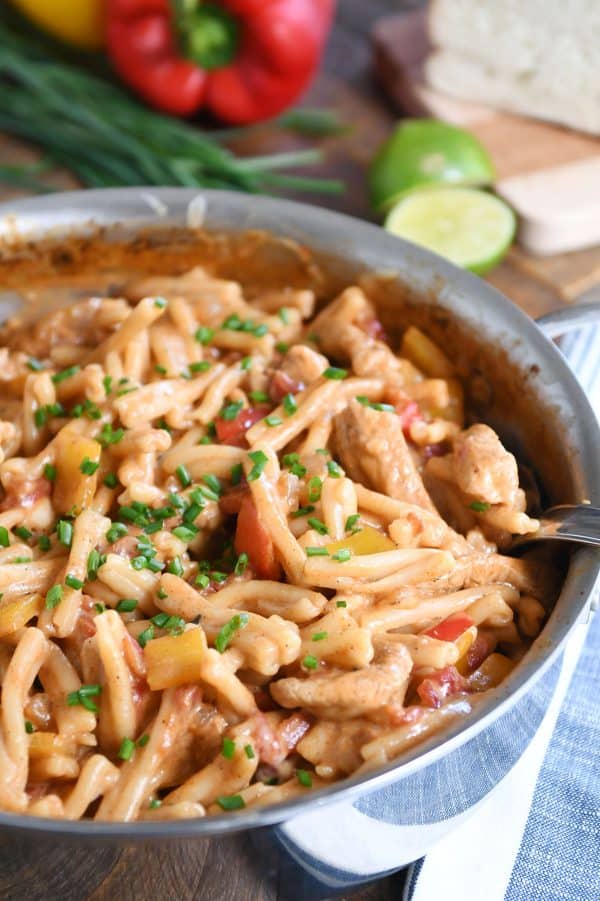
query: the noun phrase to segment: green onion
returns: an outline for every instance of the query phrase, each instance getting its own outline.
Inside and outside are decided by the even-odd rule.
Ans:
[[[196,536],[199,530],[195,527],[191,525],[188,526],[184,525],[180,525],[173,529],[173,535],[185,543],[190,543]]]
[[[222,485],[220,481],[217,476],[210,474],[202,476],[202,480],[206,486],[218,496],[220,496],[222,492]]]
[[[334,478],[339,478],[343,476],[344,472],[337,462],[330,460],[326,462],[329,475]]]
[[[112,425],[109,423],[105,423],[100,431],[96,436],[96,440],[104,447],[120,442],[125,434],[124,429],[121,428],[114,430]]]
[[[189,371],[192,373],[200,373],[208,371],[212,366],[211,361],[207,360],[202,360],[189,364]]]
[[[6,527],[0,525],[0,546],[5,547],[10,547],[10,540],[9,533]]]
[[[309,669],[314,670],[318,668],[318,659],[312,655],[308,655],[303,658],[302,664],[305,668]]]
[[[222,756],[229,760],[233,759],[235,752],[236,747],[235,743],[232,739],[228,737],[224,737],[222,743],[222,751],[221,749]]]
[[[225,811],[237,810],[245,808],[245,803],[242,797],[239,795],[221,796],[216,799],[217,804]]]
[[[316,518],[309,518],[308,523],[311,527],[321,535],[328,535],[328,528],[323,522]]]
[[[329,553],[326,547],[314,546],[316,547],[306,547],[305,550],[307,557],[322,556],[328,556]]]
[[[311,774],[307,771],[303,769],[297,769],[296,774],[297,780],[301,786],[311,788],[313,783]]]
[[[331,380],[342,380],[346,378],[349,372],[345,369],[336,367],[327,367],[322,374],[323,378],[324,377]]]
[[[315,642],[317,642],[325,639],[329,636],[327,631],[322,631],[313,634],[311,640]]]
[[[156,364],[154,367],[155,372],[160,375],[165,376],[167,375],[167,370],[164,366]]]
[[[168,597],[168,593],[163,589],[165,588],[160,587],[157,593],[158,598],[161,599],[165,599]]]
[[[243,467],[241,463],[238,463],[231,467],[231,485],[236,486],[241,482],[243,475]]]
[[[71,546],[73,534],[73,527],[72,523],[66,520],[59,520],[57,524],[57,536],[60,543],[67,547]]]
[[[298,408],[294,397],[291,393],[287,393],[283,399],[282,404],[284,410],[288,416],[292,415],[296,412]]]
[[[79,590],[83,588],[84,582],[77,578],[71,574],[66,574],[65,581],[66,585],[74,589],[75,590]]]
[[[242,371],[246,371],[250,370],[252,363],[252,357],[248,356],[243,358],[240,362],[240,367]]]
[[[147,628],[142,631],[137,637],[138,642],[141,647],[144,648],[148,642],[154,638],[154,627],[151,623]]]
[[[134,611],[138,605],[138,601],[135,599],[121,599],[117,604],[115,608],[117,612],[122,613],[128,613]]]
[[[284,324],[288,325],[290,320],[289,317],[289,312],[287,308],[281,307],[278,312],[279,317]]]
[[[38,539],[38,546],[40,550],[45,551],[49,550],[51,546],[51,542],[49,536],[45,535],[41,535]]]
[[[237,614],[222,627],[215,640],[215,647],[220,653],[224,653],[227,647],[238,631],[246,627],[249,621],[248,615],[244,613]]]
[[[135,743],[132,739],[128,738],[124,738],[120,746],[118,753],[118,757],[123,760],[126,761],[130,760],[135,750]]]
[[[208,345],[214,336],[214,329],[206,326],[200,326],[196,331],[194,336],[196,341],[205,346]]]
[[[157,297],[154,302],[154,306],[160,309],[164,309],[168,306],[168,302],[165,298],[161,297]]]
[[[99,467],[99,462],[95,462],[91,460],[86,456],[79,466],[80,470],[83,474],[92,476],[96,472]]]
[[[145,733],[136,742],[137,746],[141,748],[146,746],[149,742],[150,738],[149,734]]]
[[[292,518],[298,518],[307,515],[315,510],[315,508],[312,504],[308,506],[301,507],[296,511],[291,514]]]
[[[203,589],[206,589],[210,583],[210,579],[207,575],[203,573],[199,573],[195,578],[194,583]]]
[[[244,746],[244,751],[248,759],[254,759],[256,755],[255,754],[254,750],[251,744],[248,744]]]
[[[486,511],[490,509],[490,504],[486,502],[476,500],[472,502],[469,506],[473,511],[481,513]]]
[[[115,473],[107,473],[103,479],[103,484],[107,487],[113,489],[117,487],[119,483],[118,478]]]
[[[103,385],[105,392],[107,396],[111,393],[112,387],[112,382],[113,380],[111,375],[107,375],[103,377]]]
[[[261,476],[268,461],[268,458],[262,450],[248,452],[248,456],[253,463],[254,464],[247,477],[247,481],[250,482],[256,480]]]
[[[275,350],[280,353],[283,354],[287,353],[289,349],[289,344],[283,341],[278,341],[275,345]]]
[[[342,548],[332,555],[332,559],[338,562],[347,562],[351,557],[351,550],[348,548]]]
[[[152,809],[157,809],[161,807],[162,803],[163,802],[159,799],[152,799],[149,803],[149,808]]]
[[[60,585],[53,585],[46,594],[46,604],[45,602],[46,609],[53,609],[59,605],[63,597],[63,587]]]
[[[384,403],[372,402],[367,396],[361,395],[355,398],[358,402],[364,406],[377,411],[384,412],[396,412],[394,405]]]
[[[322,480],[316,476],[311,478],[308,484],[308,498],[311,502],[315,502],[320,500],[321,496],[322,486]]]
[[[235,575],[239,576],[243,574],[248,566],[249,558],[247,553],[242,552],[238,557],[234,570]]]
[[[128,532],[128,528],[124,523],[112,523],[112,524],[106,533],[106,539],[109,544],[113,543],[121,537],[125,536]]]
[[[265,423],[270,427],[275,427],[282,424],[282,419],[275,415],[270,415],[264,418]]]
[[[227,573],[218,571],[211,571],[210,576],[211,580],[220,583],[224,582],[228,577]]]
[[[263,391],[252,391],[248,393],[248,397],[255,403],[269,403],[270,401],[268,394]]]
[[[88,556],[87,565],[87,578],[92,581],[96,579],[98,570],[105,561],[106,557],[100,553],[97,549],[93,549]]]
[[[52,375],[51,379],[54,384],[58,384],[71,377],[81,370],[79,365],[74,365],[67,368],[58,373]]]
[[[80,705],[89,711],[97,713],[99,708],[91,698],[101,694],[103,688],[98,684],[84,684],[76,691],[70,692],[67,696],[67,706],[74,706]]]
[[[35,358],[29,358],[26,364],[28,368],[32,371],[37,372],[43,370],[44,366],[40,361]]]
[[[55,481],[57,473],[56,468],[54,465],[47,463],[44,467],[44,474],[45,478],[52,482]]]
[[[167,572],[175,575],[180,577],[183,575],[184,571],[183,565],[179,557],[175,557],[168,563],[167,568]]]
[[[25,541],[29,540],[32,536],[32,532],[24,526],[19,526],[12,528],[15,535]]]
[[[24,724],[25,732],[28,734],[32,734],[35,730],[34,726],[32,722],[28,720],[25,720]]]
[[[342,600],[343,601],[337,601],[336,603],[336,607],[339,608],[346,608],[347,606],[347,602]]]
[[[345,531],[353,531],[356,525],[360,519],[360,514],[356,513],[351,515],[347,517],[345,525]]]
[[[189,487],[192,483],[192,480],[186,467],[182,464],[176,468],[175,472],[178,479],[180,483],[183,488]]]
[[[257,337],[262,337],[268,333],[268,326],[265,324],[260,324],[253,329],[253,334]]]

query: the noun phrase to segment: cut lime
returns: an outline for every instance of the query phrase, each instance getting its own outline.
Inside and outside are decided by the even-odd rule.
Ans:
[[[385,228],[393,234],[430,249],[456,264],[479,274],[485,273],[500,261],[508,249],[515,234],[516,218],[511,208],[495,196],[486,192],[469,188],[449,188],[443,187],[410,194],[395,205],[385,221]]]
[[[368,173],[370,196],[373,207],[380,212],[388,210],[400,197],[416,188],[446,184],[469,186],[486,186],[494,181],[493,165],[486,150],[472,134],[448,123],[429,119],[415,119],[402,122],[387,141],[380,147],[371,165]]]

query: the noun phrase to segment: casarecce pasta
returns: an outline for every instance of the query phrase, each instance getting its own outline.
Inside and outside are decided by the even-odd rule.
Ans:
[[[451,359],[418,328],[407,328],[397,353],[390,347],[370,301],[358,287],[349,288],[316,315],[312,291],[288,289],[247,300],[240,286],[197,268],[182,277],[148,279],[131,285],[127,299],[93,298],[47,315],[28,342],[27,326],[14,319],[0,333],[9,364],[1,377],[7,398],[0,427],[0,679],[0,807],[7,811],[55,817],[129,821],[204,816],[288,799],[390,760],[468,711],[473,695],[493,689],[513,668],[542,627],[556,587],[556,574],[536,557],[513,559],[501,554],[513,534],[534,531],[514,459],[486,424],[466,424],[462,386]]]

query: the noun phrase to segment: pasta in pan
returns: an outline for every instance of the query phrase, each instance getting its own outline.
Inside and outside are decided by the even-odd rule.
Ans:
[[[556,574],[535,556],[516,560],[500,553],[513,535],[535,530],[513,457],[487,425],[465,423],[463,391],[451,361],[421,330],[408,327],[397,354],[391,349],[368,297],[351,286],[315,316],[313,292],[287,288],[247,301],[240,287],[197,268],[180,277],[139,279],[124,298],[92,298],[44,316],[33,327],[11,320],[2,328],[3,394],[0,427],[0,681],[0,809],[39,816],[129,821],[203,816],[281,801],[390,760],[470,709],[473,697],[494,687],[508,674],[539,632],[556,589]]]

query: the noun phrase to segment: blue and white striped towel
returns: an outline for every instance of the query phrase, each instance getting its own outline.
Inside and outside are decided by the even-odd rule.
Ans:
[[[535,720],[535,736],[523,754],[517,746],[512,724],[494,736],[495,751],[508,756],[512,767],[491,792],[479,786],[485,774],[485,732],[482,737],[482,772],[473,776],[473,804],[466,812],[457,815],[450,802],[441,828],[435,823],[416,825],[403,824],[400,813],[406,801],[406,784],[392,785],[354,803],[337,804],[317,813],[300,816],[276,828],[266,840],[279,854],[281,899],[323,899],[347,894],[353,888],[406,866],[403,901],[558,901],[597,901],[600,897],[600,643],[600,612],[591,622],[578,625],[563,654],[525,698],[524,718]],[[561,340],[561,347],[600,416],[600,327],[570,334]]]

